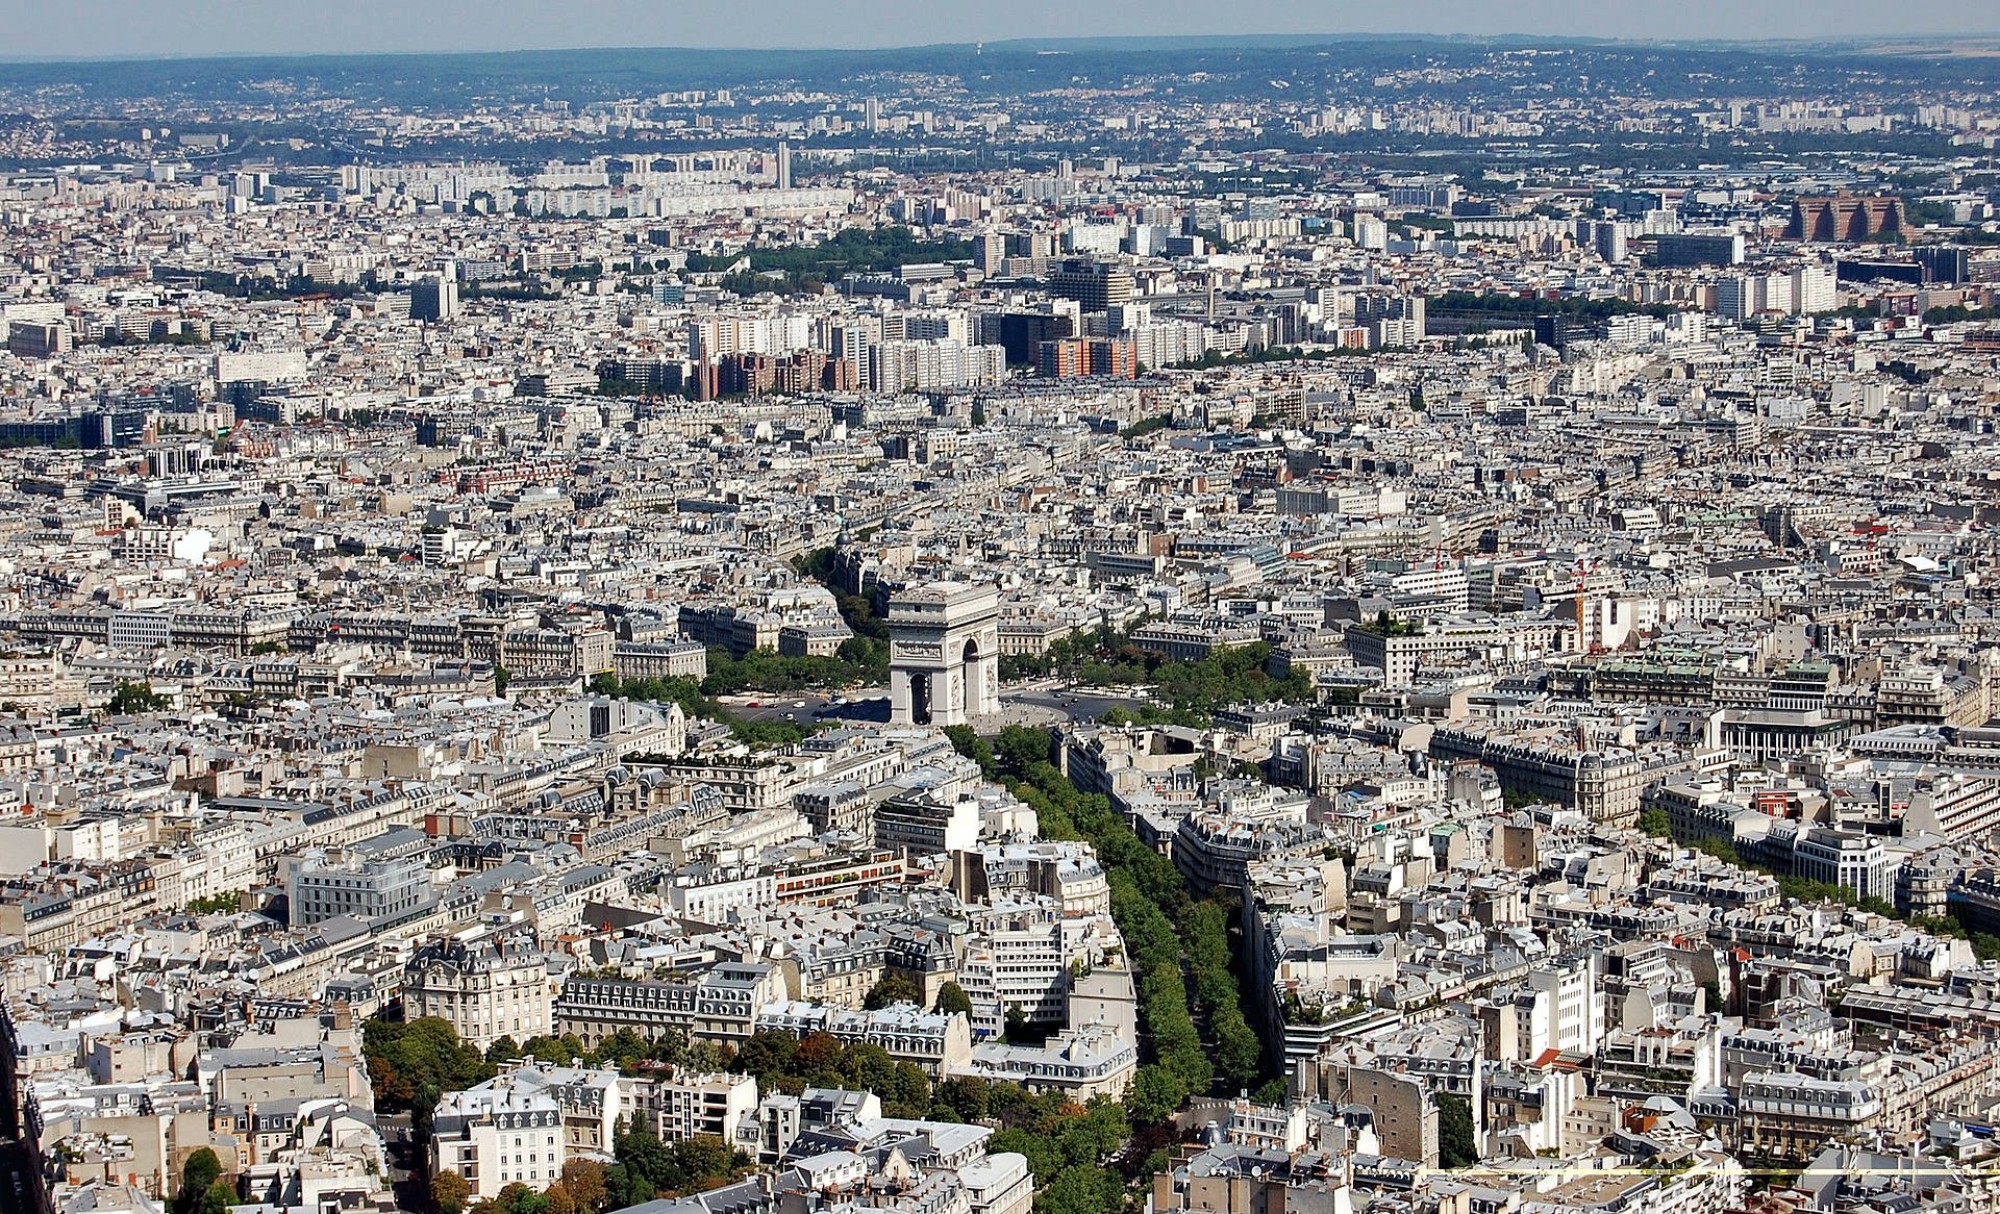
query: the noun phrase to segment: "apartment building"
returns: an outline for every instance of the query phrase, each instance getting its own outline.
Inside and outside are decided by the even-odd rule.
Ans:
[[[489,935],[475,938],[435,940],[420,946],[403,969],[402,994],[407,1017],[434,1016],[448,1020],[461,1038],[483,1050],[503,1036],[519,1041],[552,1033],[555,990],[549,958],[527,939],[517,936]]]

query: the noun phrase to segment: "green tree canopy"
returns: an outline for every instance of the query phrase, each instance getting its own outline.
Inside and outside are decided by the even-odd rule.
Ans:
[[[970,997],[956,981],[947,981],[940,988],[935,1010],[946,1014],[961,1013],[971,1016],[974,1009]]]
[[[613,1137],[615,1163],[604,1171],[604,1183],[608,1200],[617,1208],[646,1202],[657,1196],[672,1196],[705,1190],[729,1182],[749,1166],[749,1159],[718,1137],[699,1136],[666,1144],[648,1130],[627,1126]]]
[[[897,972],[889,972],[865,994],[863,1005],[865,1009],[876,1010],[904,1003],[917,1003],[921,1001],[921,990],[906,976]]]
[[[432,1175],[429,1190],[432,1204],[435,1214],[463,1214],[472,1191],[469,1183],[459,1172],[444,1170]]]
[[[573,1158],[565,1162],[562,1172],[562,1183],[579,1211],[594,1212],[604,1209],[607,1196],[605,1169],[601,1163],[590,1159]]]
[[[198,1214],[208,1191],[221,1175],[221,1163],[215,1151],[207,1147],[201,1147],[192,1152],[183,1163],[180,1186],[172,1204],[173,1214]]]
[[[170,702],[167,697],[155,692],[150,682],[136,682],[120,680],[115,686],[108,704],[108,711],[115,716],[119,716],[161,711],[168,707]]]
[[[429,1016],[405,1023],[380,1020],[368,1020],[363,1029],[363,1044],[378,1111],[413,1112],[427,1118],[439,1092],[463,1090],[491,1078],[498,1070],[479,1049],[460,1039],[449,1022]]]
[[[1448,1094],[1437,1097],[1439,1134],[1439,1166],[1447,1169],[1470,1167],[1480,1162],[1470,1105],[1464,1098]]]

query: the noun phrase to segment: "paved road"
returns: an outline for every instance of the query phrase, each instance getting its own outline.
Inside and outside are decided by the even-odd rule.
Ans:
[[[738,716],[746,721],[791,720],[807,725],[821,719],[836,719],[886,722],[888,718],[887,690],[883,688],[862,688],[844,692],[796,692],[747,695],[727,698],[723,701]],[[839,706],[832,703],[835,699],[843,701]]]
[[[389,1169],[387,1177],[397,1198],[399,1210],[427,1208],[428,1192],[424,1177],[427,1161],[420,1158],[417,1152],[410,1115],[406,1114],[378,1114],[376,1121],[378,1130],[383,1138]]]
[[[822,719],[877,723],[888,721],[889,709],[886,688],[862,688],[843,693],[821,692],[800,692],[742,695],[723,700],[737,716],[747,721],[790,720],[809,725]],[[1092,722],[1110,707],[1136,708],[1144,699],[1110,694],[1096,689],[1078,692],[1048,679],[1002,689],[1002,712],[993,727],[1004,724],[1046,724],[1067,719],[1082,723]]]
[[[1143,700],[1100,693],[1080,693],[1058,687],[1050,689],[1026,690],[1018,692],[1003,692],[1003,703],[1031,705],[1054,711],[1080,723],[1091,722],[1112,707],[1136,708]]]
[[[793,720],[809,725],[814,718],[814,714],[830,700],[830,693],[789,692],[757,696],[726,703],[737,716],[746,721]]]
[[[844,705],[828,705],[821,713],[821,719],[828,721],[846,721],[858,723],[887,723],[890,718],[890,704],[887,691],[883,689],[872,689],[862,692],[850,693]]]

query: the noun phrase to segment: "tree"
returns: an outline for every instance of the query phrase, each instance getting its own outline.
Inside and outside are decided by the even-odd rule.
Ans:
[[[119,716],[164,710],[169,704],[168,698],[154,691],[149,682],[135,682],[120,680],[116,685],[108,703],[110,715]]]
[[[429,1116],[440,1092],[462,1090],[491,1078],[498,1070],[479,1049],[460,1039],[450,1023],[439,1018],[427,1017],[404,1023],[370,1019],[363,1028],[363,1047],[379,1111],[413,1113],[413,1129],[420,1138],[427,1134]]]
[[[929,1078],[920,1067],[908,1062],[894,1062],[886,1084],[884,1098],[884,1111],[887,1116],[920,1119],[927,1115],[931,1107],[932,1087]]]
[[[1037,1038],[1030,1025],[1025,1014],[1019,1007],[1009,1004],[1004,1015],[1003,1032],[1006,1041],[1017,1044],[1034,1042]]]
[[[637,1064],[649,1056],[650,1044],[629,1027],[621,1027],[599,1043],[593,1054],[599,1066],[613,1067],[628,1073],[637,1069]]]
[[[684,1061],[679,1064],[696,1073],[718,1073],[731,1068],[735,1056],[731,1046],[708,1040],[698,1040],[686,1045]]]
[[[900,973],[892,971],[885,974],[864,996],[864,1009],[877,1010],[904,1003],[920,1003],[921,991],[908,977]]]
[[[940,988],[935,1010],[944,1014],[963,1013],[969,1017],[974,1011],[973,1004],[968,995],[960,985],[954,981],[946,981]]]
[[[1119,1176],[1093,1163],[1065,1168],[1038,1194],[1035,1204],[1038,1214],[1117,1214],[1124,1208],[1124,1188]]]
[[[571,1159],[564,1164],[561,1182],[580,1212],[594,1212],[604,1208],[607,1193],[604,1166],[596,1161],[587,1159]]]
[[[432,1177],[430,1185],[430,1197],[435,1214],[462,1214],[471,1193],[470,1183],[458,1172],[446,1170],[438,1172]]]
[[[541,1061],[568,1065],[581,1059],[585,1053],[580,1040],[573,1034],[566,1034],[561,1037],[542,1035],[531,1037],[521,1044],[520,1056],[531,1056]]]
[[[992,746],[969,725],[955,725],[945,727],[944,732],[959,754],[975,761],[986,778],[993,779],[997,772],[996,759]]]
[[[987,1081],[974,1076],[958,1076],[943,1081],[936,1087],[935,1100],[964,1122],[975,1122],[983,1120],[988,1116],[991,1105],[991,1088]]]
[[[1003,728],[995,740],[993,748],[997,760],[1003,770],[1024,775],[1034,763],[1047,763],[1051,752],[1051,735],[1045,730],[1024,726],[1008,726]]]
[[[682,1180],[678,1188],[696,1190],[711,1188],[730,1179],[737,1165],[734,1154],[723,1138],[707,1135],[698,1135],[674,1143],[671,1156]]]
[[[492,1214],[549,1214],[550,1202],[546,1195],[531,1188],[526,1184],[518,1181],[507,1183],[491,1204]]]
[[[823,1032],[811,1032],[800,1038],[794,1065],[800,1073],[810,1077],[822,1072],[835,1072],[845,1051],[841,1042],[830,1034]]]
[[[699,1191],[729,1182],[749,1162],[721,1139],[707,1135],[679,1141],[669,1146],[649,1131],[629,1128],[613,1136],[616,1163],[604,1173],[610,1201],[617,1207],[642,1203],[657,1195]],[[545,1211],[522,1214],[549,1214]]]
[[[613,1143],[615,1162],[606,1172],[610,1203],[615,1207],[635,1205],[651,1200],[657,1193],[653,1177],[667,1172],[667,1151],[657,1136],[642,1130],[627,1130],[614,1135]]]
[[[416,1088],[409,1109],[412,1140],[420,1158],[426,1157],[430,1148],[434,1129],[435,1107],[442,1095],[442,1089],[436,1081],[427,1079]]]
[[[505,667],[496,665],[493,671],[495,694],[499,696],[505,696],[511,678],[510,674]]]
[[[752,722],[737,720],[731,723],[731,733],[738,740],[760,749],[780,748],[794,745],[803,739],[809,731],[795,721],[783,719],[772,719]]]
[[[1475,1133],[1469,1102],[1456,1095],[1445,1094],[1437,1097],[1439,1133],[1439,1165],[1444,1168],[1453,1169],[1473,1166],[1479,1162]]]
[[[1216,1068],[1233,1085],[1242,1085],[1255,1078],[1260,1068],[1262,1052],[1261,1042],[1247,1025],[1237,1004],[1228,1004],[1214,1010],[1212,1028],[1216,1039],[1214,1056]]]
[[[227,1214],[231,1207],[241,1203],[241,1197],[236,1188],[226,1180],[216,1179],[210,1185],[203,1196],[199,1208],[199,1214]]]
[[[690,1047],[685,1035],[678,1030],[668,1029],[650,1043],[647,1050],[647,1057],[654,1062],[677,1066],[688,1065],[690,1061]],[[722,1067],[705,1067],[696,1069],[718,1070]]]
[[[1140,1067],[1125,1095],[1125,1102],[1128,1112],[1134,1120],[1143,1123],[1161,1122],[1174,1113],[1188,1097],[1188,1088],[1171,1070],[1157,1063]]]
[[[989,1141],[989,1153],[1013,1152],[1024,1156],[1037,1184],[1042,1185],[1053,1179],[1061,1164],[1061,1160],[1049,1138],[1020,1128],[1008,1128],[995,1133]]]
[[[1649,807],[1641,811],[1638,823],[1639,827],[1644,834],[1650,837],[1663,838],[1670,837],[1670,821],[1666,812],[1658,807]]]
[[[1735,849],[1732,841],[1711,837],[1705,837],[1694,842],[1692,846],[1695,850],[1739,867],[1744,867],[1741,856]]]
[[[485,1057],[488,1062],[497,1065],[515,1061],[523,1056],[523,1050],[511,1035],[503,1035],[494,1041],[487,1049]]]
[[[1095,1164],[1122,1147],[1131,1134],[1131,1123],[1124,1108],[1118,1102],[1105,1098],[1093,1098],[1082,1115],[1063,1119],[1056,1135],[1056,1143],[1070,1168]]]
[[[774,1086],[779,1076],[792,1071],[800,1046],[800,1039],[785,1033],[762,1031],[754,1034],[746,1040],[738,1051],[733,1065],[736,1070],[757,1077],[761,1086]]]
[[[191,1153],[183,1165],[180,1188],[173,1202],[173,1214],[196,1214],[208,1190],[219,1178],[222,1170],[219,1158],[211,1148],[203,1147]]]

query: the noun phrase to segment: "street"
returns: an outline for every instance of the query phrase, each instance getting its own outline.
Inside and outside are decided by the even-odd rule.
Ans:
[[[1057,684],[1050,687],[1046,680],[1019,690],[1002,690],[1002,703],[1028,705],[1054,711],[1078,723],[1091,723],[1113,706],[1135,709],[1147,701],[1141,698],[1113,695],[1096,688],[1078,692]]]
[[[736,716],[747,722],[790,720],[809,726],[817,720],[845,720],[863,722],[886,722],[888,718],[887,688],[874,687],[839,691],[801,691],[745,694],[720,698]]]
[[[747,693],[721,699],[744,722],[791,720],[808,726],[817,721],[884,723],[889,719],[888,690],[880,686],[839,692],[817,691]],[[1142,697],[1119,695],[1102,688],[1075,690],[1058,680],[1042,679],[1001,689],[1002,711],[998,717],[977,723],[983,731],[994,732],[1009,724],[1042,725],[1066,720],[1090,724],[1111,707],[1135,708],[1147,701]]]

